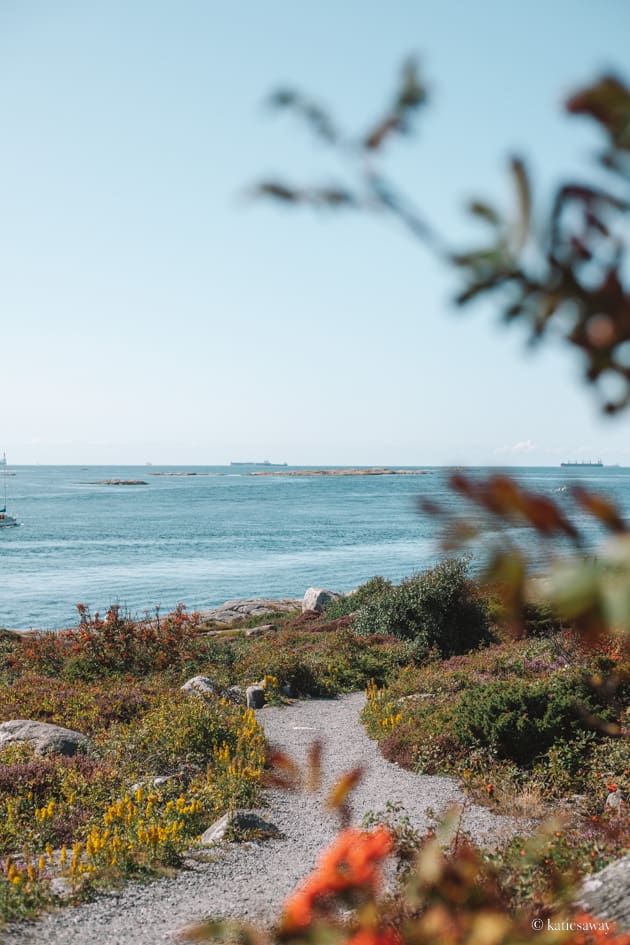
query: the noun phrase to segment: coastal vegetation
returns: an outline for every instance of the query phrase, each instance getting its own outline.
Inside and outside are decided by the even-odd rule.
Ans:
[[[564,940],[572,945],[616,940],[607,924],[562,908],[563,897],[581,875],[628,852],[630,749],[628,724],[630,528],[608,498],[575,486],[570,498],[611,540],[595,558],[587,552],[588,543],[565,507],[503,475],[478,476],[455,473],[450,480],[451,491],[469,503],[470,515],[454,515],[440,504],[423,502],[421,511],[443,524],[444,547],[452,551],[484,542],[488,561],[484,577],[495,640],[471,639],[471,653],[428,636],[438,621],[426,621],[417,586],[380,587],[359,604],[353,628],[394,629],[412,645],[420,642],[414,658],[385,687],[369,686],[364,721],[390,758],[424,773],[452,773],[495,809],[528,815],[533,831],[491,854],[473,850],[456,827],[450,842],[418,841],[419,853],[410,880],[393,899],[377,898],[381,862],[393,852],[395,831],[352,837],[342,834],[306,883],[288,900],[276,926],[282,941],[308,942],[326,940],[365,945],[540,942]],[[359,133],[347,133],[323,106],[294,87],[278,88],[269,100],[273,108],[296,115],[319,141],[350,165],[350,173],[298,186],[276,177],[257,182],[254,193],[285,205],[389,216],[453,273],[458,284],[457,306],[490,299],[505,323],[521,325],[534,345],[551,336],[582,356],[584,375],[604,413],[617,415],[629,407],[627,243],[630,89],[617,75],[605,74],[567,99],[567,112],[593,120],[605,139],[597,175],[560,182],[547,205],[535,207],[532,181],[523,157],[510,158],[513,210],[506,212],[486,200],[474,199],[467,206],[489,235],[479,244],[462,252],[388,176],[382,158],[392,140],[409,135],[431,97],[415,60],[407,61],[389,107]],[[544,575],[508,530],[516,525],[563,549],[565,560]],[[551,813],[559,819],[535,833],[535,821]],[[350,922],[340,922],[336,908],[356,907]],[[495,540],[487,541],[488,523]]]
[[[276,629],[260,637],[244,635],[260,626],[260,617],[242,621],[238,627],[218,629],[181,607],[169,615],[133,620],[115,607],[102,617],[80,604],[78,628],[57,633],[23,634],[3,632],[0,642],[0,720],[29,719],[76,730],[89,738],[89,750],[70,757],[39,753],[26,742],[3,743],[0,749],[0,838],[0,913],[4,920],[28,915],[61,899],[76,900],[102,885],[178,866],[203,830],[225,811],[259,805],[266,750],[262,730],[237,687],[263,679],[269,703],[281,701],[280,683],[294,695],[333,696],[341,691],[361,689],[372,679],[382,685],[409,657],[404,643],[386,636],[359,637],[348,628],[349,619],[329,620],[316,614],[276,614]],[[180,690],[188,678],[200,673],[211,675],[215,691],[199,695]]]
[[[6,919],[29,914],[63,899],[75,901],[101,886],[179,866],[204,829],[224,811],[257,806],[263,801],[266,749],[262,730],[254,713],[243,704],[243,687],[261,679],[270,703],[368,688],[364,722],[387,758],[422,774],[446,774],[459,778],[471,799],[528,820],[528,834],[491,851],[474,854],[506,889],[513,884],[510,911],[551,904],[559,890],[627,850],[627,798],[630,793],[630,741],[610,734],[627,726],[629,653],[622,638],[589,644],[566,625],[533,606],[523,639],[514,639],[499,621],[504,608],[485,586],[469,578],[466,560],[447,560],[396,585],[378,576],[348,595],[331,601],[325,612],[285,612],[219,626],[183,609],[134,621],[115,607],[102,617],[81,606],[75,630],[44,634],[3,634],[1,641],[0,721],[23,718],[69,727],[90,738],[88,750],[69,757],[39,753],[26,743],[6,743],[0,749],[2,915]],[[182,684],[197,673],[212,679],[212,690],[201,695],[182,691]],[[557,827],[532,840],[535,825],[552,816]]]

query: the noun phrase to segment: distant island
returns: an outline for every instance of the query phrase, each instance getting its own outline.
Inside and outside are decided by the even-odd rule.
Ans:
[[[427,470],[413,469],[370,468],[364,469],[358,468],[350,469],[321,469],[295,470],[284,472],[280,475],[295,477],[313,477],[317,476],[321,477],[328,476],[334,477],[353,476],[376,476],[399,475],[422,475],[427,474]],[[266,471],[255,471],[248,474],[252,476],[267,476],[278,475],[278,473]]]
[[[149,484],[146,481],[133,479],[109,479],[105,480],[96,481],[80,483],[86,485],[97,485],[120,486],[145,486]]]
[[[273,463],[267,459],[262,461],[247,462],[233,461],[230,462],[230,466],[249,466],[282,467],[286,467],[289,463]]]
[[[210,476],[223,475],[221,474],[204,472],[190,471],[158,471],[150,473],[151,476],[182,477],[197,476],[203,476],[207,477]]]

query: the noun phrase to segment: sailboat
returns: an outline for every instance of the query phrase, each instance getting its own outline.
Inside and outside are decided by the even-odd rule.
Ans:
[[[8,514],[6,510],[7,504],[7,489],[6,456],[4,452],[0,464],[3,468],[3,473],[2,477],[4,486],[3,491],[3,505],[0,509],[0,528],[4,527],[17,526],[19,523],[14,517]]]

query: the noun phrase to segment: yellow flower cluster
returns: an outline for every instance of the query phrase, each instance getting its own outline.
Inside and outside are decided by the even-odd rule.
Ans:
[[[18,864],[9,855],[4,862],[3,867],[0,871],[0,877],[6,884],[5,888],[6,894],[17,893],[28,895],[32,893],[38,881],[42,879],[44,875],[45,864],[40,863],[36,865],[28,861]]]
[[[386,731],[393,731],[402,720],[402,713],[398,710],[395,702],[387,700],[387,693],[386,689],[379,689],[377,685],[371,680],[367,687],[366,692],[368,703],[367,710],[372,720],[376,722],[380,728]]]
[[[34,817],[35,815],[35,820],[41,823],[49,819],[53,819],[56,809],[56,804],[55,800],[50,800],[48,804],[40,808],[35,808]]]
[[[189,799],[183,794],[176,799],[165,801],[160,792],[147,792],[140,786],[133,795],[126,795],[111,805],[103,816],[103,825],[93,827],[87,837],[85,851],[88,867],[138,866],[171,861],[186,844],[188,833],[186,829],[188,820],[203,810],[201,801],[195,798]]]
[[[214,802],[218,810],[240,805],[247,795],[260,780],[265,762],[265,750],[264,735],[253,710],[249,709],[244,712],[237,734],[236,744],[233,749],[225,742],[213,751],[213,764],[208,774],[207,783],[211,786]]]
[[[278,678],[276,676],[268,674],[264,676],[262,683],[262,688],[271,696],[279,695],[280,690],[280,686]]]

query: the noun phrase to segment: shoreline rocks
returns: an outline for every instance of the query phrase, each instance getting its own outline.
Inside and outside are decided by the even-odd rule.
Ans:
[[[277,599],[263,597],[259,598],[232,599],[218,606],[197,611],[205,622],[212,622],[228,626],[235,622],[265,615],[284,614],[303,610],[303,598],[285,598]],[[18,629],[0,628],[0,634],[14,635],[20,637],[26,637],[43,633],[62,633],[77,629],[77,626],[52,629]],[[262,635],[273,631],[277,628],[272,622],[249,629],[247,635],[252,636]],[[344,596],[328,590],[326,593],[336,596]],[[218,633],[223,632],[222,630],[210,631]]]
[[[287,613],[301,609],[302,600],[298,599],[282,599],[276,600],[268,598],[250,598],[230,600],[217,607],[201,611],[201,615],[205,620],[228,624],[244,619],[275,613]]]

